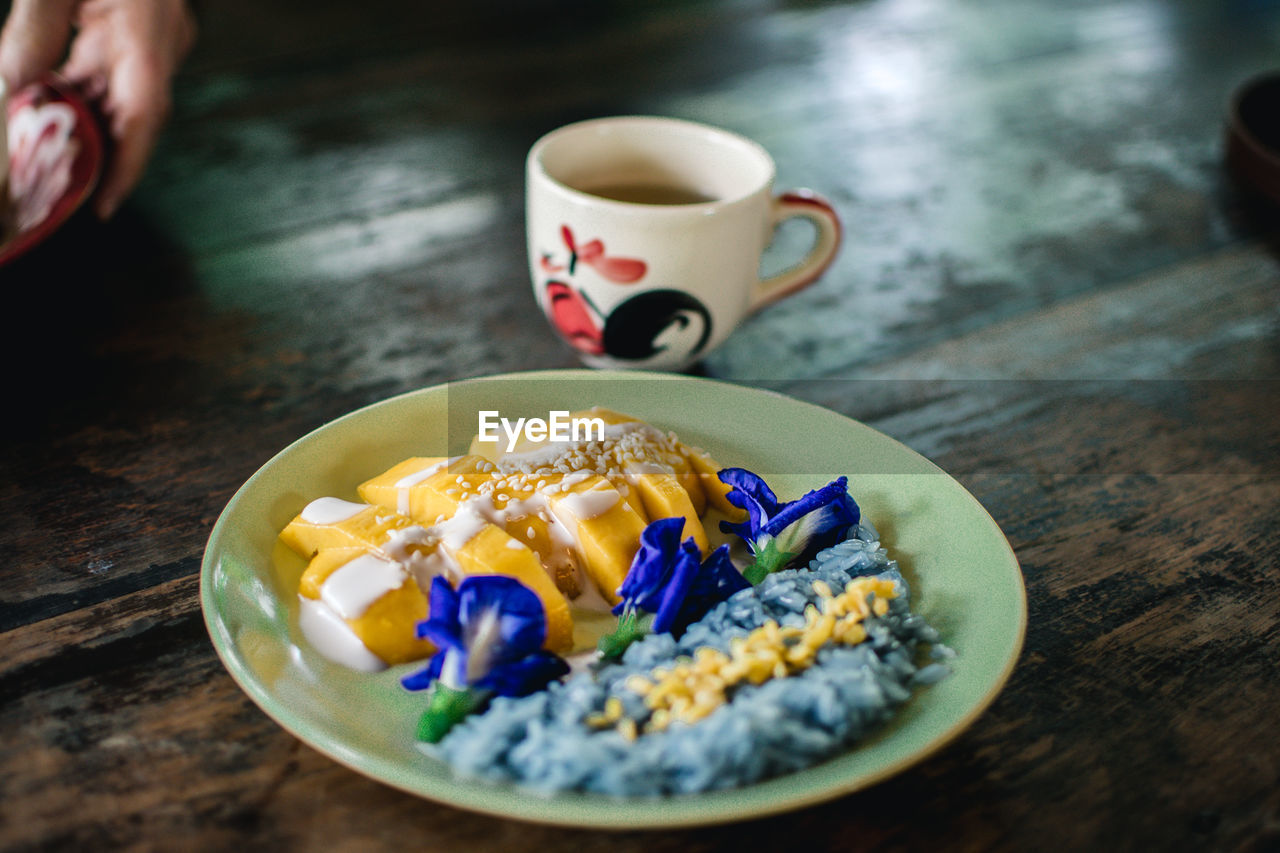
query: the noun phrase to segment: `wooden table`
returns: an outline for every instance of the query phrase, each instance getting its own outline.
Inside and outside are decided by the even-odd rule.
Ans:
[[[1273,849],[1280,841],[1280,574],[1279,213],[1233,186],[1221,167],[1220,122],[1232,87],[1280,59],[1280,7],[1264,3],[870,0],[863,2],[478,3],[468,10],[391,2],[282,4],[205,3],[201,42],[176,85],[176,113],[142,187],[109,226],[79,217],[36,252],[0,272],[8,305],[0,633],[0,841],[6,849],[213,849],[654,851],[742,849]],[[843,253],[820,284],[754,318],[698,368],[711,377],[781,390],[863,420],[935,460],[980,498],[1009,537],[1024,570],[1031,614],[1024,653],[1005,691],[965,734],[922,764],[863,792],[789,815],[702,830],[620,834],[539,827],[464,813],[395,791],[348,771],[282,731],[237,688],[214,654],[196,598],[201,552],[216,517],[237,486],[284,445],[339,414],[396,393],[466,376],[576,364],[536,312],[523,253],[523,153],[541,133],[573,119],[620,113],[659,113],[717,123],[761,141],[777,158],[780,186],[810,185],[831,197],[848,226]]]

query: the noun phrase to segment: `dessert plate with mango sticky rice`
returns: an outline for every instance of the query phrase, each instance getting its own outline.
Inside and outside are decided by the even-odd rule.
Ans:
[[[0,140],[0,266],[17,258],[48,238],[83,204],[97,186],[104,159],[103,137],[92,111],[71,84],[53,74],[7,96],[7,131]],[[0,102],[5,88],[0,81]]]
[[[218,519],[206,549],[201,578],[201,603],[215,648],[236,682],[272,718],[306,743],[350,768],[394,787],[458,807],[519,819],[564,825],[624,828],[710,824],[754,817],[810,805],[858,790],[916,763],[956,737],[992,701],[1012,669],[1021,646],[1026,612],[1020,569],[1001,531],[974,498],[932,463],[885,435],[825,409],[759,390],[674,375],[567,370],[510,374],[428,388],[368,406],[324,426],[281,451],[243,485]],[[430,583],[496,575],[517,580],[536,596],[545,614],[545,650],[587,666],[599,637],[616,624],[611,609],[648,521],[677,517],[702,552],[728,541],[717,523],[739,512],[716,474],[722,466],[746,467],[762,476],[783,499],[794,499],[818,483],[845,475],[866,520],[874,524],[912,590],[913,611],[936,627],[955,655],[950,676],[911,697],[888,724],[846,752],[812,767],[729,791],[633,799],[579,793],[547,794],[460,776],[413,737],[425,699],[400,685],[434,650],[412,628],[428,617]],[[516,422],[559,412],[600,419],[605,433],[597,443],[558,444],[530,434],[483,442],[483,412]]]

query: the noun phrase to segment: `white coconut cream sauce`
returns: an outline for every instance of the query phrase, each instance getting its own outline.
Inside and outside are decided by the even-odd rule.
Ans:
[[[476,498],[465,502],[459,506],[453,517],[436,526],[442,543],[449,550],[456,551],[461,549],[488,526],[490,522],[481,511]]]
[[[337,524],[352,517],[368,508],[369,504],[357,503],[333,497],[321,497],[311,502],[305,507],[300,515],[301,519],[308,523],[319,525]]]
[[[372,604],[387,593],[400,588],[409,578],[409,574],[400,563],[384,559],[373,554],[366,554],[355,558],[329,574],[320,589],[320,599],[342,619],[356,619],[363,615]]]
[[[327,659],[361,672],[377,672],[386,668],[386,664],[365,647],[363,643],[350,627],[322,601],[299,596],[300,605],[299,622],[303,634],[314,649]]]
[[[585,520],[597,517],[608,511],[619,502],[620,496],[615,488],[602,484],[584,492],[572,493],[566,495],[557,502],[558,507],[568,513],[577,521]]]

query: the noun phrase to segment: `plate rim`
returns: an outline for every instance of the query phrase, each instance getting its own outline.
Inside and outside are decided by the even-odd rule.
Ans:
[[[1026,586],[1016,552],[986,507],[950,474],[907,445],[862,422],[825,407],[772,390],[710,378],[662,372],[565,368],[509,372],[452,380],[396,394],[359,407],[319,425],[277,451],[236,490],[216,519],[200,563],[199,598],[206,629],[220,661],[237,685],[275,723],[310,748],[369,779],[437,804],[500,818],[554,826],[605,829],[650,830],[710,826],[763,818],[823,803],[869,788],[938,753],[966,731],[992,704],[1005,687],[1024,649],[1028,617]],[[687,795],[627,798],[579,792],[540,793],[508,783],[493,783],[461,777],[453,778],[460,796],[444,798],[401,780],[394,762],[309,736],[276,712],[278,701],[230,653],[234,639],[224,635],[216,624],[212,576],[217,564],[216,546],[238,503],[280,458],[321,432],[376,408],[393,405],[408,398],[445,392],[457,385],[522,379],[661,380],[694,382],[716,386],[727,392],[770,396],[868,431],[891,442],[949,480],[998,536],[1016,588],[1016,624],[1011,649],[983,696],[926,744],[874,769],[825,786],[768,796],[772,788],[789,786],[797,775],[814,772],[840,755],[808,768],[740,787]],[[589,814],[547,814],[537,810],[555,801],[579,801],[590,806]],[[749,815],[734,800],[752,799]],[[498,791],[510,793],[511,799],[494,805]],[[841,754],[856,752],[856,746]]]

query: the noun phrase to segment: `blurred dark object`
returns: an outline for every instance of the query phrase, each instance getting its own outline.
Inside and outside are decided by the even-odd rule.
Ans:
[[[95,192],[107,153],[102,117],[74,84],[52,72],[13,95],[7,105],[9,171],[6,192],[6,218],[0,225],[0,266],[5,266],[41,243],[60,228]]]
[[[1231,100],[1227,120],[1226,163],[1234,179],[1247,189],[1260,193],[1280,205],[1280,72],[1270,72],[1253,77],[1235,91]]]

